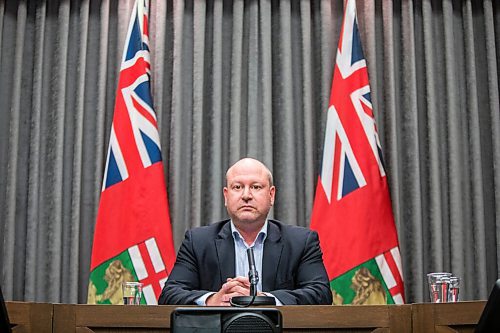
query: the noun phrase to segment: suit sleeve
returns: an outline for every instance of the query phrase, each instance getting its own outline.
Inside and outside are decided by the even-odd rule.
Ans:
[[[318,235],[316,231],[309,230],[304,250],[300,259],[296,270],[296,274],[290,274],[295,276],[294,287],[290,290],[287,288],[279,289],[269,292],[275,296],[285,305],[309,305],[332,304],[332,295],[326,270],[323,263],[322,254],[320,247]]]
[[[175,264],[164,286],[158,301],[158,304],[185,305],[194,305],[196,299],[209,292],[206,290],[200,290],[200,279],[199,268],[193,247],[191,231],[186,231],[185,238],[179,250]]]

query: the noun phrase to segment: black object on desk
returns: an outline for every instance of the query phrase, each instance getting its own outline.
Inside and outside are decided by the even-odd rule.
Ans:
[[[500,332],[500,278],[494,285],[490,295],[485,306],[475,330],[475,333],[483,333]]]
[[[5,304],[1,288],[0,286],[0,332],[4,332],[8,333],[12,332],[11,330],[11,326],[9,320],[8,315]]]
[[[282,333],[282,317],[281,312],[274,308],[245,308],[223,307],[188,307],[186,308],[176,308],[171,314],[170,324],[172,333],[191,333],[195,332],[200,333],[247,333],[251,332],[268,333]]]

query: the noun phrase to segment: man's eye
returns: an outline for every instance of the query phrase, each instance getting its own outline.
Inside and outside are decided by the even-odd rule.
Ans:
[[[234,190],[238,190],[242,188],[241,187],[240,185],[234,185],[233,188]]]
[[[263,189],[262,188],[262,186],[260,185],[254,185],[253,184],[252,189],[257,190]]]

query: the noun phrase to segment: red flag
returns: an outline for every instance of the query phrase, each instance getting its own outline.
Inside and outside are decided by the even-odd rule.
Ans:
[[[312,215],[311,228],[318,231],[324,256],[325,263],[337,303],[404,303],[403,281],[397,234],[392,211],[384,165],[374,117],[366,63],[362,50],[356,15],[355,0],[347,0],[337,54],[326,126],[323,156],[321,171],[318,181]],[[372,299],[364,301],[356,281],[362,278],[368,279],[381,290],[380,295]]]
[[[126,40],[120,71],[112,128],[95,230],[90,270],[89,303],[122,303],[121,282],[130,280],[143,282],[144,301],[148,304],[157,304],[157,300],[175,260],[175,253],[172,236],[167,196],[156,116],[153,107],[150,85],[150,70],[148,28],[148,6],[144,0],[139,0],[134,6]]]

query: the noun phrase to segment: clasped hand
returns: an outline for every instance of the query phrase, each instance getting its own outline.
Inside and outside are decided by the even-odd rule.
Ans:
[[[206,305],[211,306],[230,306],[230,298],[237,296],[250,296],[250,283],[248,277],[239,276],[234,278],[228,278],[221,288],[218,292],[208,297],[206,301]],[[260,295],[265,295],[262,293],[257,293]]]

